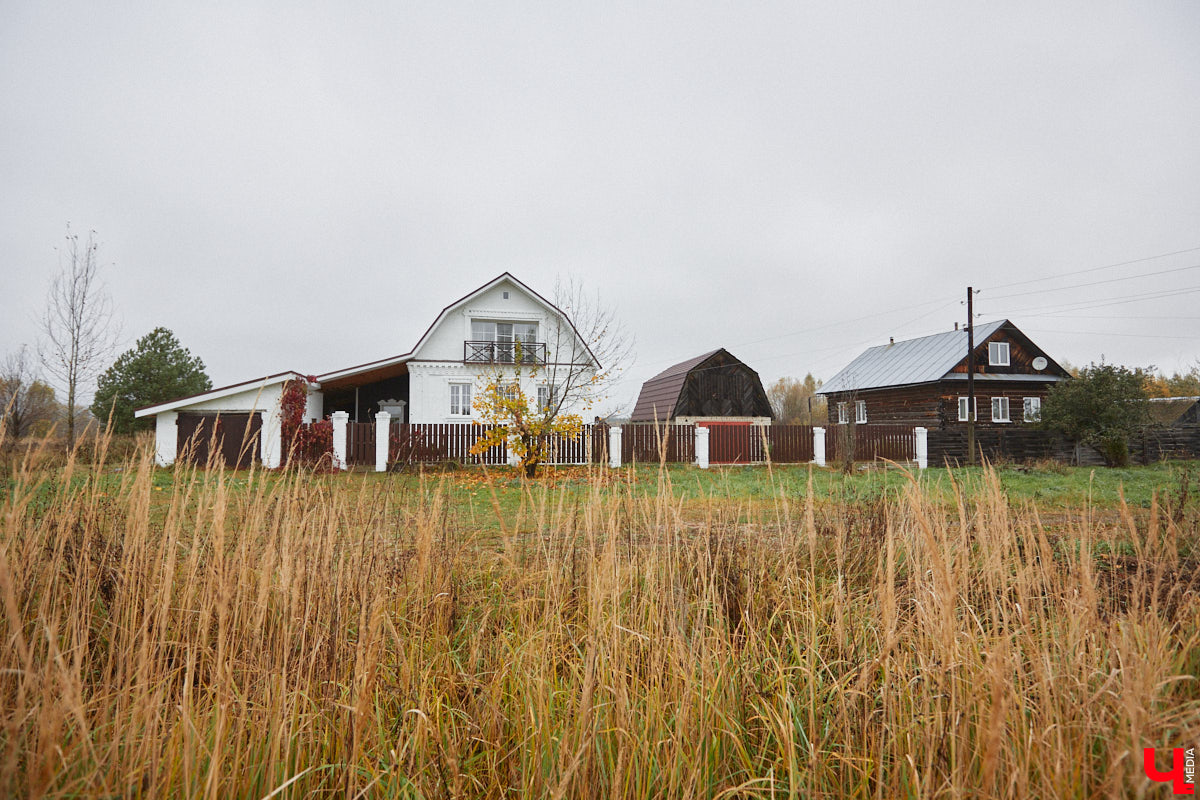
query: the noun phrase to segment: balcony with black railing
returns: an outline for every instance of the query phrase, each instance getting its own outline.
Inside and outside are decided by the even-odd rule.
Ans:
[[[464,341],[464,363],[510,364],[545,364],[547,355],[546,344],[541,342],[519,342],[471,341]]]

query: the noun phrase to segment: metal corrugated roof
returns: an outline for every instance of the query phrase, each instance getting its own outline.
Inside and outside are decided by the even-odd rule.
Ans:
[[[869,348],[819,388],[820,394],[932,382],[940,380],[966,356],[967,342],[967,330],[956,330]],[[980,344],[1006,323],[1007,319],[975,326],[975,341]]]

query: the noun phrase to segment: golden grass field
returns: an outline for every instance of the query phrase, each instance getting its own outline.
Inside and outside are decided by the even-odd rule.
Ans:
[[[1169,788],[1143,776],[1142,749],[1200,744],[1200,501],[1168,485],[1143,508],[1114,503],[1058,507],[1048,522],[1035,502],[1008,497],[995,471],[941,475],[939,492],[901,474],[877,494],[802,492],[808,470],[791,471],[790,484],[759,467],[765,490],[743,496],[678,490],[693,470],[578,471],[570,481],[462,473],[418,477],[155,469],[145,445],[120,458],[106,456],[103,441],[94,455],[67,461],[34,452],[15,461],[0,485],[0,796],[117,798],[642,797],[1071,798],[1169,796]]]

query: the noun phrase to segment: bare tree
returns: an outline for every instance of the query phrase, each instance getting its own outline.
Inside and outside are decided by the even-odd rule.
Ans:
[[[802,381],[791,377],[780,378],[766,389],[777,422],[788,424],[815,425],[823,415],[825,406],[824,399],[815,394],[822,384],[809,372]]]
[[[550,419],[565,411],[581,413],[591,410],[603,399],[609,383],[627,366],[633,345],[633,340],[611,308],[603,304],[598,293],[589,293],[578,280],[572,278],[555,283],[554,304],[566,317],[555,315],[546,333],[547,355],[544,375],[549,392],[545,412]]]
[[[58,407],[51,387],[39,379],[35,372],[26,346],[22,345],[20,349],[8,355],[0,367],[0,447],[7,447],[22,437],[41,432],[40,428],[49,427],[58,412]]]
[[[46,309],[41,322],[42,339],[39,343],[39,356],[46,371],[66,392],[67,448],[73,447],[75,442],[76,412],[80,393],[99,373],[115,350],[119,333],[114,325],[111,300],[98,279],[98,248],[93,231],[89,233],[86,241],[81,244],[78,236],[68,228],[66,248],[60,252],[60,269],[52,281],[47,297]]]

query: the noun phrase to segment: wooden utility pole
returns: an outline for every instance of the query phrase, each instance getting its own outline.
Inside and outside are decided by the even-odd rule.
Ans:
[[[975,366],[974,362],[973,311],[973,287],[967,287],[967,309],[968,313],[967,328],[968,347],[967,362],[968,413],[967,434],[968,464],[974,466],[976,462],[975,445],[975,399],[974,382]]]

